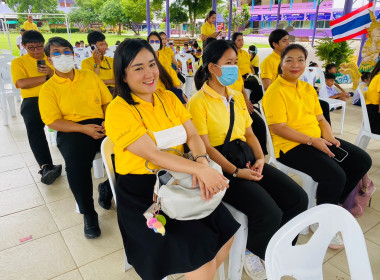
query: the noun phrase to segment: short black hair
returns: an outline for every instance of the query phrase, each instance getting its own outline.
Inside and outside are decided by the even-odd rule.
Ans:
[[[159,32],[160,37],[162,35],[166,35],[166,33],[162,31],[163,32]]]
[[[195,40],[192,45],[194,49],[195,47],[195,49],[198,48],[199,45],[198,44]]]
[[[148,35],[147,40],[149,44],[149,39],[151,36],[155,36],[158,37],[158,38],[160,42],[160,51],[163,47],[163,45],[161,37],[159,33],[155,31],[153,31]]]
[[[363,81],[370,78],[370,72],[363,72],[361,76],[362,83],[363,82],[365,82]]]
[[[50,50],[51,46],[64,47],[68,47],[73,53],[73,47],[70,42],[65,39],[61,37],[53,37],[51,38],[50,38],[44,48],[44,51],[47,57],[50,57]]]
[[[330,63],[326,65],[325,70],[326,73],[330,71],[332,68],[336,68],[336,65],[334,63]]]
[[[26,45],[28,43],[36,43],[45,42],[45,40],[43,36],[40,32],[33,30],[28,30],[27,32],[26,30],[22,36],[22,45]]]
[[[326,72],[325,75],[325,80],[335,80],[335,75],[332,73],[330,73]]]
[[[272,49],[274,49],[273,43],[274,43],[278,44],[281,39],[289,34],[286,30],[280,29],[276,29],[271,32],[269,36],[269,43]]]
[[[83,42],[84,43],[83,39],[82,41],[81,39],[80,42],[81,44]]]
[[[75,45],[80,44],[80,43],[81,42],[77,41],[76,40]]]
[[[234,32],[231,38],[231,39],[235,44],[235,42],[238,37],[239,36],[243,36],[243,33],[239,32]]]
[[[209,18],[215,14],[216,14],[216,12],[212,10],[210,11],[209,12],[206,17],[205,20],[205,22],[208,21]]]
[[[26,31],[23,27],[22,29],[21,27],[20,32],[25,32]]]
[[[183,43],[185,44],[183,45],[188,47],[188,43]]]
[[[310,67],[316,67],[317,65],[317,63],[312,61],[310,61],[309,66]]]
[[[98,42],[104,41],[106,39],[105,35],[101,32],[97,31],[93,31],[88,34],[87,39],[89,45],[94,45]]]

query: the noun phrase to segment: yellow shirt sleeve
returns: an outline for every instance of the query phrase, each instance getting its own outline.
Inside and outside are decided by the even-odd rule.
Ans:
[[[133,107],[126,102],[121,101],[118,96],[108,107],[106,113],[105,124],[107,136],[108,136],[118,149],[123,150],[142,136],[148,132],[141,122],[132,112]]]
[[[270,64],[270,61],[267,57],[262,63],[260,68],[261,74],[260,72],[261,79],[268,78],[266,79],[271,79],[272,82],[274,82],[273,77],[273,72],[272,68]]]
[[[94,64],[91,64],[91,62],[89,58],[88,58],[84,60],[83,60],[81,64],[81,69],[83,70],[87,70],[94,71]]]
[[[52,88],[49,87],[49,81],[42,86],[40,91],[38,103],[42,121],[47,125],[49,125],[53,123],[57,120],[63,119],[63,117],[59,108],[57,99],[56,98],[55,94],[52,93]]]
[[[265,114],[267,122],[268,125],[280,123],[286,123],[288,118],[287,117],[286,105],[284,100],[282,96],[280,94],[276,94],[276,92],[267,92],[263,101],[264,109]]]
[[[18,80],[27,78],[27,74],[24,67],[22,65],[21,61],[18,59],[13,59],[11,63],[11,72],[12,80],[17,89],[18,88],[16,84]]]
[[[98,84],[101,95],[101,105],[103,105],[107,104],[111,102],[113,98],[110,92],[107,87],[97,74],[93,72],[90,72],[93,74],[94,78],[97,83]]]
[[[193,123],[198,132],[199,135],[207,135],[208,133],[207,119],[206,104],[204,103],[204,99],[200,98],[197,97],[199,96],[193,96],[189,101],[187,104],[187,108],[192,116],[193,116]]]

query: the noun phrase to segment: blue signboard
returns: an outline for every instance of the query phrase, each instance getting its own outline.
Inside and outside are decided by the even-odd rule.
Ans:
[[[277,14],[264,14],[263,17],[264,20],[267,21],[277,21]],[[281,20],[281,16],[280,14],[280,19],[278,20]]]
[[[331,18],[331,13],[318,13],[318,20],[330,20]],[[316,14],[317,13],[306,13],[306,20],[315,20]]]
[[[262,15],[256,15],[252,14],[250,20],[248,21],[261,21],[262,19]]]
[[[343,12],[333,12],[333,19],[337,19],[343,16]]]
[[[283,20],[292,21],[303,21],[305,18],[305,14],[283,14]]]

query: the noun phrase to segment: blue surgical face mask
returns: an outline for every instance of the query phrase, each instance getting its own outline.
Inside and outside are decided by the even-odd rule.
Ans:
[[[220,66],[216,64],[214,64],[222,69],[222,76],[218,77],[219,76],[216,76],[220,84],[224,86],[229,86],[233,84],[237,81],[239,72],[238,66],[236,65],[226,65]]]

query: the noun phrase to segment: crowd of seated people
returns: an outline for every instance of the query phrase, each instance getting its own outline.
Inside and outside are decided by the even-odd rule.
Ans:
[[[257,280],[266,279],[264,262],[265,250],[271,238],[282,225],[307,209],[308,197],[304,190],[286,174],[264,162],[267,151],[267,137],[272,137],[276,159],[282,163],[310,175],[317,183],[316,204],[341,204],[370,168],[372,161],[366,152],[348,142],[334,136],[315,87],[300,79],[306,68],[307,52],[303,46],[289,43],[289,34],[284,30],[274,30],[269,37],[269,44],[274,51],[259,64],[258,48],[252,44],[245,52],[243,34],[234,33],[231,41],[219,39],[214,24],[216,12],[210,11],[202,28],[202,50],[197,41],[185,43],[182,49],[168,40],[165,33],[151,32],[146,39],[127,39],[117,44],[113,58],[107,56],[108,45],[103,33],[95,31],[88,34],[88,57],[81,62],[81,71],[75,68],[75,50],[86,48],[82,40],[74,45],[60,37],[50,38],[46,44],[42,34],[34,30],[25,31],[20,42],[27,53],[12,61],[11,72],[16,87],[20,88],[23,99],[21,110],[27,131],[30,146],[39,165],[42,184],[52,184],[61,173],[62,166],[53,164],[44,130],[45,125],[57,131],[57,146],[64,160],[69,185],[84,220],[84,236],[90,239],[100,237],[101,231],[93,199],[92,162],[106,135],[114,143],[115,167],[117,174],[116,191],[118,223],[128,260],[142,279],[161,279],[171,274],[184,273],[187,279],[214,279],[217,269],[226,258],[240,224],[236,222],[223,203],[205,218],[185,221],[173,219],[160,212],[166,219],[167,233],[163,237],[150,229],[143,214],[151,204],[156,177],[144,164],[149,160],[154,166],[194,175],[206,200],[226,189],[223,200],[248,216],[248,237],[244,268],[250,278]],[[378,134],[379,123],[380,61],[371,74],[362,75],[363,83],[369,84],[365,98],[372,130]],[[182,89],[183,83],[175,56],[179,53],[190,53],[198,61],[199,67],[195,74],[194,81],[198,91],[188,100]],[[110,210],[112,194],[108,180],[98,185],[100,207]],[[348,99],[348,94],[335,92],[334,66],[326,70],[326,83],[332,98]],[[189,149],[196,160],[192,161],[161,150],[166,148]],[[231,147],[243,147],[233,157],[246,160],[242,165],[226,154],[224,147],[227,143]],[[329,248],[340,249],[345,245],[338,233],[331,241]],[[334,151],[340,147],[348,153],[344,160],[338,162],[334,157]],[[222,166],[222,175],[208,165],[210,159]],[[254,105],[262,99],[264,113],[260,113]],[[271,134],[266,136],[266,127],[261,115],[265,117]],[[253,97],[247,95],[246,89],[253,91]],[[318,225],[311,225],[312,232]]]

